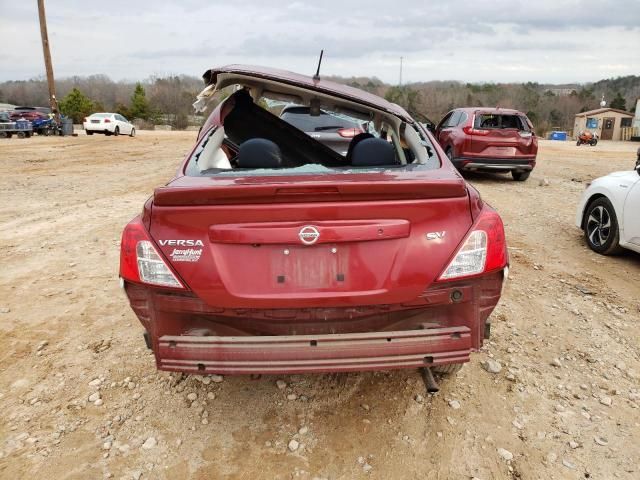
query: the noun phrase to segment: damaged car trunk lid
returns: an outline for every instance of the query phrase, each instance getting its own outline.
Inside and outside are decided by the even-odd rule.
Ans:
[[[310,308],[399,303],[411,301],[421,294],[441,273],[472,224],[468,196],[464,181],[433,170],[419,174],[385,173],[326,175],[306,177],[240,177],[236,178],[182,177],[155,191],[151,218],[150,233],[175,270],[194,293],[209,304],[221,307],[268,308]]]

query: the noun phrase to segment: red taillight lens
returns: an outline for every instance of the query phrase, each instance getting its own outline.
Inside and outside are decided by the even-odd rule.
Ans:
[[[347,138],[352,138],[359,134],[363,132],[361,129],[357,128],[345,128],[338,130],[338,134],[342,137]]]
[[[491,132],[490,131],[485,129],[476,129],[470,126],[463,127],[463,131],[467,134],[472,135],[487,135]]]
[[[103,121],[105,122],[103,123],[111,123],[111,120],[107,118],[106,117]]]
[[[439,281],[455,280],[503,269],[508,264],[508,256],[503,224],[499,215],[492,209],[485,206],[476,223],[455,255],[439,278]]]
[[[121,242],[120,273],[121,278],[130,281],[174,288],[184,288],[157,250],[154,245],[139,217],[135,217],[124,229]]]

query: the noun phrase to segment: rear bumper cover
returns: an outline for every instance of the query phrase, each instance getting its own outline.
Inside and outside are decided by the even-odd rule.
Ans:
[[[504,275],[503,270],[472,279],[432,286],[419,297],[407,304],[373,305],[353,308],[282,310],[225,309],[210,306],[191,293],[170,291],[124,282],[124,287],[132,308],[148,333],[158,369],[203,374],[283,374],[321,372],[338,372],[411,368],[467,362],[471,353],[482,345],[490,315],[500,298]]]
[[[532,171],[535,166],[536,161],[535,158],[512,159],[490,158],[481,158],[461,157],[453,159],[453,164],[458,170],[471,171],[485,170],[488,171],[512,171],[521,172]]]

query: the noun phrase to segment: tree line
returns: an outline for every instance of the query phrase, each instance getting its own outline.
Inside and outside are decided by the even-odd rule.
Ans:
[[[572,130],[575,113],[598,108],[603,94],[609,107],[634,111],[636,99],[640,96],[640,76],[631,75],[582,85],[548,85],[531,82],[523,83],[465,83],[453,81],[436,81],[413,83],[402,86],[389,85],[375,78],[362,77],[356,78],[330,77],[332,80],[372,92],[402,106],[418,119],[428,118],[437,123],[449,110],[458,107],[493,107],[514,108],[526,113],[540,133],[553,129]],[[182,75],[149,78],[140,82],[113,81],[105,75],[93,75],[86,77],[71,77],[56,81],[61,111],[79,122],[89,114],[98,111],[111,111],[119,113],[130,119],[136,118],[151,123],[169,124],[178,129],[201,122],[203,117],[195,117],[191,104],[204,85],[199,78]],[[44,77],[23,81],[7,81],[0,84],[0,103],[35,106],[48,106],[47,86]]]

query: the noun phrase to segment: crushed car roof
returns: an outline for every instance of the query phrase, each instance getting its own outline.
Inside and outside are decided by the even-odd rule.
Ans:
[[[390,113],[408,121],[412,121],[411,117],[403,108],[380,97],[362,90],[328,80],[318,79],[288,71],[257,66],[232,64],[225,66],[212,68],[204,73],[203,78],[206,85],[216,85],[218,74],[235,74],[269,80],[339,97]]]

